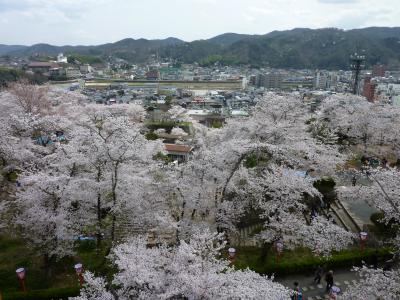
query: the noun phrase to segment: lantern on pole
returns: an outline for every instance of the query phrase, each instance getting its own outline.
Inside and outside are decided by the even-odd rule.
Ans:
[[[26,279],[26,272],[25,268],[21,267],[16,270],[16,272],[20,285],[22,291],[25,292],[26,292],[25,277]]]
[[[276,254],[277,252],[277,256],[276,259],[278,263],[279,261],[279,260],[283,252],[284,246],[283,242],[280,240],[275,243]]]
[[[234,259],[235,261],[236,253],[236,249],[234,248],[229,248],[228,251],[228,258],[231,263],[233,263]]]
[[[77,264],[76,263],[74,267],[79,280],[79,281],[81,288],[84,282],[84,278],[83,276],[84,270],[83,265],[80,263]]]
[[[368,237],[368,233],[366,232],[360,232],[360,246],[361,250],[364,250],[366,242],[367,242]]]

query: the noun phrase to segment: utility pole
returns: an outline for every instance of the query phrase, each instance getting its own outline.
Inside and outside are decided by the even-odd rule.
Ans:
[[[358,93],[359,87],[360,73],[362,68],[364,68],[365,55],[360,55],[356,53],[350,56],[351,64],[350,66],[354,73],[353,93],[353,94],[357,95]]]

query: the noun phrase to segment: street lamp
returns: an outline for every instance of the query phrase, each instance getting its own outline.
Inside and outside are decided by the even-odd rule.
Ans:
[[[17,276],[20,283],[21,289],[24,292],[26,292],[26,287],[25,282],[26,272],[25,268],[21,267],[22,268],[18,268],[16,271]]]
[[[232,263],[234,261],[236,254],[236,249],[234,248],[229,248],[228,251],[228,257],[230,262]]]
[[[82,264],[80,263],[77,264],[76,263],[74,267],[76,272],[76,273],[79,279],[80,284],[81,288],[84,282],[84,278],[83,275],[84,269]]]
[[[366,232],[360,232],[360,246],[361,250],[364,250],[365,245],[368,238],[368,233]]]

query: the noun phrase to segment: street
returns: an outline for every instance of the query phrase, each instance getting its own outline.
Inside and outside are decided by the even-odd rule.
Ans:
[[[280,283],[291,289],[294,287],[294,282],[297,281],[299,285],[303,292],[303,300],[312,300],[329,299],[326,292],[326,283],[323,277],[318,285],[313,282],[314,274],[310,274],[309,276],[298,275],[294,275],[282,277],[276,277],[275,280]],[[355,273],[347,270],[335,270],[333,276],[334,274],[334,285],[339,287],[342,292],[346,289],[348,285],[352,285],[357,284],[359,279]]]

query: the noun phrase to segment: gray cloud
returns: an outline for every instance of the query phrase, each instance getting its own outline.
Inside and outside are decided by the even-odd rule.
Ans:
[[[358,0],[318,0],[318,2],[328,4],[352,4],[357,3],[360,1]]]

